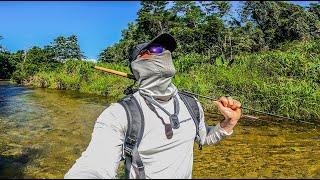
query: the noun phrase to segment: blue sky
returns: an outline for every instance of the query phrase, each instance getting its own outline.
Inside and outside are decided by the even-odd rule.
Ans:
[[[41,47],[50,44],[58,35],[68,36],[73,34],[77,35],[80,46],[85,56],[89,59],[97,59],[99,53],[104,49],[120,40],[121,36],[121,31],[126,28],[129,22],[134,22],[137,16],[137,12],[140,7],[140,1],[130,1],[88,2],[81,1],[75,2],[35,2],[6,2],[0,2],[0,35],[5,38],[0,43],[12,52],[23,49],[28,49],[35,45]],[[305,6],[311,2],[299,1],[295,1],[294,3]],[[239,2],[233,2],[233,9],[239,6]]]

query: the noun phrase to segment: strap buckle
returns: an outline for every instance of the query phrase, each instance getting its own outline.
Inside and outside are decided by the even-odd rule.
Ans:
[[[126,140],[126,144],[128,144],[132,146],[134,146],[136,144],[136,140],[131,138],[132,137],[128,137]]]
[[[136,140],[129,137],[126,139],[124,150],[124,153],[127,155],[132,156],[133,149],[136,143]]]
[[[144,169],[144,165],[140,166],[137,166],[138,169],[141,170],[139,169]]]
[[[133,148],[129,147],[130,146],[125,146],[124,148],[124,152],[126,156],[132,156],[132,154]]]

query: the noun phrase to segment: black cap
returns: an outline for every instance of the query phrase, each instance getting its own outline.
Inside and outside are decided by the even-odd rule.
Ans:
[[[148,47],[149,45],[154,44],[159,44],[163,46],[168,50],[171,52],[173,52],[176,48],[177,44],[174,38],[174,37],[167,33],[164,33],[159,35],[149,42],[144,43],[140,44],[139,44],[134,48],[129,57],[129,61],[130,63],[136,59],[140,52]]]

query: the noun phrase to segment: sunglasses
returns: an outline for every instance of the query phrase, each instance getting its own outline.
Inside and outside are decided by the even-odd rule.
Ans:
[[[148,48],[141,51],[140,54],[146,54],[144,53],[155,54],[160,54],[164,52],[165,50],[166,49],[162,46],[157,44],[155,44],[148,47]]]

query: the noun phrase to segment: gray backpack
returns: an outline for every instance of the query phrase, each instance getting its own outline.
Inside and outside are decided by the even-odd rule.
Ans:
[[[130,170],[132,165],[137,175],[137,178],[141,179],[145,179],[145,173],[143,164],[140,156],[138,152],[138,148],[140,143],[143,136],[144,128],[144,117],[143,112],[135,97],[131,94],[120,101],[119,102],[124,108],[126,112],[128,124],[126,135],[123,146],[123,152],[122,156],[125,161],[125,170],[126,178],[129,178]],[[199,133],[200,113],[198,105],[196,99],[191,95],[187,93],[183,92],[178,92],[179,96],[186,106],[196,126],[196,138],[200,139]],[[202,147],[199,143],[199,148],[201,151]]]

